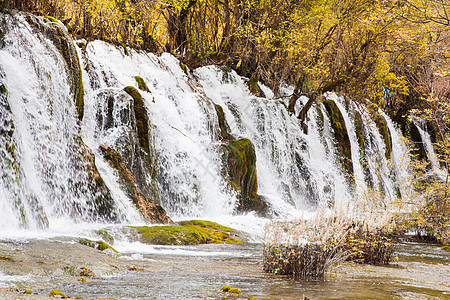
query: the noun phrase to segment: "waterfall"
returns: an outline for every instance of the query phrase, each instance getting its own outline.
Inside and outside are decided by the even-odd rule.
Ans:
[[[2,127],[0,131],[1,199],[3,208],[0,212],[0,227],[13,229],[20,227],[39,229],[56,224],[59,219],[70,219],[76,221],[115,221],[126,220],[122,210],[118,209],[106,187],[92,179],[96,172],[92,154],[81,140],[70,69],[62,52],[55,44],[53,37],[63,30],[61,25],[38,18],[15,13],[1,15],[2,23],[10,25],[3,29],[5,33],[0,51],[0,64],[2,87],[0,123]]]
[[[5,34],[0,49],[0,176],[0,225],[4,228],[51,228],[65,220],[69,222],[113,222],[126,224],[144,221],[131,194],[140,193],[148,199],[160,203],[172,219],[200,218],[217,219],[246,214],[239,222],[256,222],[251,211],[236,211],[242,197],[240,189],[231,183],[227,158],[223,149],[233,141],[248,139],[256,154],[257,200],[265,203],[269,209],[268,217],[291,217],[313,212],[319,203],[348,203],[371,188],[392,198],[407,195],[408,164],[407,149],[398,128],[381,110],[369,104],[356,103],[332,93],[325,95],[326,100],[315,103],[310,109],[304,126],[286,110],[292,87],[281,87],[281,98],[275,98],[269,87],[259,84],[262,92],[259,98],[250,92],[245,78],[224,67],[207,66],[191,71],[168,53],[160,56],[140,51],[126,50],[101,41],[71,41],[62,25],[48,20],[19,13],[1,14]],[[120,159],[114,162],[104,154],[105,148],[115,152]],[[84,87],[84,103],[77,96],[81,82]],[[307,99],[302,97],[297,104],[299,110]],[[224,119],[219,115],[218,104],[223,110]],[[123,173],[132,174],[125,182]],[[65,49],[73,51],[68,59]]]
[[[337,166],[337,158],[331,140],[332,135],[327,114],[323,114],[321,109],[317,106],[311,109],[307,123],[309,129],[308,134],[304,133],[298,120],[295,116],[290,116],[286,108],[286,103],[278,100],[271,99],[269,94],[267,98],[260,98],[252,96],[243,79],[233,71],[214,67],[206,67],[195,70],[195,74],[204,88],[207,95],[216,103],[223,107],[233,135],[249,138],[255,144],[257,156],[257,168],[259,188],[259,193],[269,198],[274,208],[282,215],[300,209],[309,209],[324,201],[344,201],[350,198],[344,175]]]
[[[427,123],[425,120],[414,118],[413,123],[416,127],[420,135],[421,140],[423,144],[427,157],[430,163],[432,173],[436,174],[438,176],[442,179],[445,180],[446,175],[446,171],[441,168],[438,157],[434,148],[430,134],[427,128]]]

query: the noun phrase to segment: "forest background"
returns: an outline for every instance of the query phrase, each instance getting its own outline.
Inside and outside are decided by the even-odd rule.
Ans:
[[[450,211],[448,176],[450,157],[450,2],[441,0],[245,0],[4,0],[0,3],[0,10],[16,9],[59,19],[74,37],[88,40],[101,39],[126,48],[130,47],[157,53],[170,52],[191,68],[212,64],[228,66],[249,79],[248,84],[252,93],[258,95],[258,80],[270,87],[278,98],[280,85],[287,84],[295,87],[287,109],[303,123],[306,119],[308,110],[315,101],[320,101],[324,93],[332,91],[345,95],[354,101],[362,102],[368,100],[379,105],[406,133],[413,117],[427,119],[442,166],[447,173],[446,179],[416,180],[416,190],[425,196],[414,218],[415,225],[429,231],[441,242],[449,239]],[[299,112],[293,111],[297,100],[302,94],[310,99]],[[418,163],[414,171],[416,178],[421,179],[427,170],[426,164]]]

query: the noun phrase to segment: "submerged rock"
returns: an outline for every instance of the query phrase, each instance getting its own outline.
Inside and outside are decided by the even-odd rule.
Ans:
[[[96,241],[91,240],[83,238],[79,240],[79,243],[86,246],[97,249],[101,251],[108,250],[106,249],[111,249],[113,252],[118,253],[115,249],[103,241],[102,240]]]
[[[59,290],[51,290],[49,294],[49,297],[67,298],[69,298],[64,293]]]

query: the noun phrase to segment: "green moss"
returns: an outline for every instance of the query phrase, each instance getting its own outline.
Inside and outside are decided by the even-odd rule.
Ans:
[[[69,298],[66,295],[59,290],[51,290],[49,294],[49,297],[53,297],[58,296],[62,298]]]
[[[95,273],[91,270],[84,267],[81,267],[80,269],[81,271],[79,272],[79,276],[88,277],[94,277],[95,275]]]
[[[258,188],[256,166],[256,155],[254,146],[250,140],[246,139],[242,139],[238,140],[232,140],[224,144],[224,154],[226,159],[225,163],[230,185],[239,193],[240,200],[236,209],[241,212],[250,211],[256,211],[259,215],[263,215],[267,213],[267,206],[259,200],[257,193]]]
[[[0,260],[9,261],[14,262],[14,259],[12,257],[3,255],[1,257],[0,255]]]
[[[228,292],[230,293],[241,294],[241,290],[238,288],[230,288]]]
[[[111,235],[105,230],[97,230],[96,233],[103,238],[103,240],[111,244],[114,244],[114,237]]]
[[[219,126],[221,131],[221,135],[223,139],[231,139],[233,138],[229,132],[231,131],[227,122],[226,123],[225,115],[223,109],[220,105],[215,104],[215,108],[218,118]]]
[[[226,285],[224,286],[220,289],[224,292],[228,292],[231,288],[231,286],[230,285]]]
[[[442,246],[441,249],[448,251],[450,251],[450,246],[446,245],[444,246]]]
[[[84,87],[81,78],[81,74],[80,76],[80,80],[77,91],[75,96],[76,98],[75,100],[77,111],[78,118],[81,122],[84,116]]]
[[[138,88],[143,91],[150,92],[150,91],[146,83],[143,79],[142,77],[138,76],[134,76],[134,78],[136,81],[138,85]]]
[[[235,231],[230,228],[225,227],[215,223],[196,220],[194,221],[189,221],[183,222],[179,225],[163,226],[154,226],[150,227],[146,226],[142,226],[130,227],[137,229],[141,237],[141,241],[148,244],[169,245],[191,245],[213,243],[240,243],[242,242],[229,236],[231,232]]]
[[[51,22],[60,23],[62,22],[59,22],[59,20],[51,16],[45,16],[44,18]]]
[[[385,143],[386,149],[385,155],[386,159],[390,159],[392,151],[392,139],[390,131],[386,121],[385,118],[378,113],[378,106],[374,104],[370,104],[368,107],[368,110],[372,116],[381,135]]]
[[[32,290],[28,289],[25,289],[24,293],[27,294],[32,294]]]
[[[254,80],[251,78],[250,78],[247,84],[251,93],[256,96],[259,97],[265,97],[265,95],[261,88],[260,87],[258,83],[258,81]]]
[[[188,72],[186,64],[185,64],[181,61],[179,61],[179,65],[180,67],[187,76],[188,74]]]
[[[229,232],[231,232],[235,231],[235,230],[229,227],[224,226],[214,222],[202,220],[192,220],[188,221],[182,221],[178,223],[183,226],[188,225],[195,225],[203,228],[207,228],[217,230]]]
[[[5,85],[4,84],[0,84],[0,93],[1,95],[5,95],[5,97],[8,93],[8,91]]]
[[[80,244],[103,251],[107,249],[110,249],[116,253],[119,253],[115,249],[103,241],[99,240],[100,241],[95,241],[83,238],[79,240],[79,242]]]
[[[149,139],[148,135],[149,131],[149,122],[146,108],[145,107],[144,101],[141,95],[135,87],[128,86],[123,90],[127,93],[133,98],[134,102],[134,111],[135,115],[138,134],[140,144],[144,149],[145,153],[150,151],[149,146]]]
[[[340,159],[341,163],[345,170],[349,174],[353,174],[353,166],[352,161],[351,146],[350,141],[344,119],[340,111],[335,102],[331,100],[325,99],[323,103],[329,115],[332,127],[334,131],[335,135],[335,140],[337,143],[338,151],[340,155]]]

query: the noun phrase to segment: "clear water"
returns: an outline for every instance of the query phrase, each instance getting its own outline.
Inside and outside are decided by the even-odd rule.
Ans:
[[[110,297],[120,299],[244,299],[251,296],[260,299],[302,299],[306,296],[310,299],[450,299],[450,253],[436,246],[427,244],[408,243],[397,246],[399,261],[391,266],[371,266],[346,263],[333,271],[323,279],[308,280],[292,279],[263,272],[261,258],[262,244],[234,245],[207,245],[187,247],[147,246],[150,251],[144,251],[144,247],[126,251],[120,259],[147,269],[144,271],[126,271],[112,275],[93,278],[84,283],[67,283],[67,278],[53,278],[51,284],[38,277],[8,276],[0,275],[0,280],[3,286],[14,286],[31,288],[44,296],[52,289],[59,289],[72,296],[99,297]],[[240,288],[242,292],[241,297],[231,296],[221,292],[220,288],[226,284]],[[50,285],[51,288],[32,288],[40,285]]]

